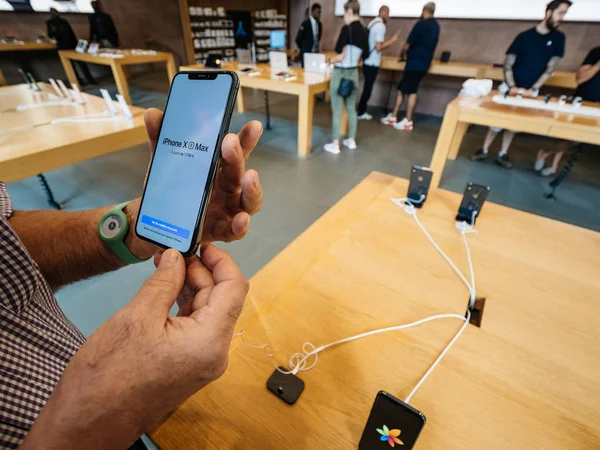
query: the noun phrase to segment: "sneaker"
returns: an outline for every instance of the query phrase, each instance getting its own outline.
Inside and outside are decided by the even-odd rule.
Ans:
[[[480,149],[469,158],[473,161],[482,161],[486,159],[487,159],[488,154],[483,148],[481,149]]]
[[[503,154],[505,155],[498,155],[494,160],[496,164],[500,165],[505,168],[508,169],[512,168],[513,165],[508,156],[508,154]]]
[[[324,150],[330,153],[335,154],[339,154],[341,153],[340,149],[339,144],[332,142],[333,143],[328,143],[324,145]]]
[[[556,172],[551,166],[540,171],[540,174],[545,177],[556,175]]]
[[[546,159],[541,158],[541,156],[543,152],[543,150],[539,150],[537,156],[534,166],[535,171],[540,172],[544,168],[545,160]]]
[[[397,118],[391,114],[388,114],[387,116],[381,119],[381,123],[385,125],[392,126],[397,123]]]
[[[367,120],[369,121],[373,119],[373,116],[366,112],[358,116],[358,120]]]
[[[353,150],[357,149],[357,145],[354,138],[349,138],[344,140],[343,141],[343,145],[347,147],[351,150]]]
[[[398,130],[405,131],[412,131],[413,129],[413,121],[408,121],[405,117],[403,120],[394,124],[393,125],[394,128]]]

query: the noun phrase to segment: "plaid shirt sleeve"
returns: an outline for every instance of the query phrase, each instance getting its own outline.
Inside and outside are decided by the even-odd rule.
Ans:
[[[0,213],[5,219],[9,219],[12,214],[12,201],[10,196],[7,191],[5,183],[0,181]]]

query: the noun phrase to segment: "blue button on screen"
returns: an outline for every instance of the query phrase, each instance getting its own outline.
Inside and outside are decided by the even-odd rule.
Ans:
[[[146,224],[166,232],[183,238],[188,240],[190,233],[190,231],[168,223],[151,217],[143,214],[142,219],[142,223]]]

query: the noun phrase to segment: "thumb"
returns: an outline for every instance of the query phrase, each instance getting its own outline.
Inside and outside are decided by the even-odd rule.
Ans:
[[[186,267],[184,258],[177,250],[169,249],[162,254],[159,264],[154,274],[147,279],[136,296],[134,301],[136,305],[145,309],[147,313],[155,313],[166,318],[170,309],[176,300],[183,287],[186,274]]]
[[[163,113],[159,110],[155,108],[150,108],[145,111],[144,118],[145,123],[150,145],[151,151],[154,151],[156,146],[159,133],[163,117]]]

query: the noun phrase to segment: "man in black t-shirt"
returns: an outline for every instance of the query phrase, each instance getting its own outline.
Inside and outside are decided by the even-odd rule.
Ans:
[[[518,35],[507,51],[504,66],[504,82],[500,87],[501,92],[509,91],[512,96],[520,93],[526,96],[534,97],[538,95],[539,90],[553,73],[557,64],[564,55],[565,47],[565,35],[557,29],[562,23],[567,12],[572,4],[571,0],[553,0],[547,5],[545,19],[534,28],[524,31]],[[515,135],[514,131],[505,130],[501,150],[495,160],[496,163],[508,169],[513,166],[508,156],[508,151]],[[486,159],[488,155],[488,150],[498,133],[503,130],[497,128],[490,128],[486,136],[483,147],[470,158],[475,161],[480,161]]]
[[[576,76],[578,85],[574,95],[581,97],[584,101],[600,103],[600,45],[591,50],[584,61]],[[565,140],[559,140],[550,150],[539,150],[534,167],[542,176],[548,176],[555,175],[558,170],[558,165],[565,152],[576,143]],[[545,161],[550,155],[555,155],[551,167],[544,168]]]
[[[119,36],[111,15],[104,11],[100,2],[98,1],[92,1],[91,4],[95,12],[89,16],[90,34],[90,42],[96,42],[100,43],[105,47],[110,47],[117,48],[119,45]]]

